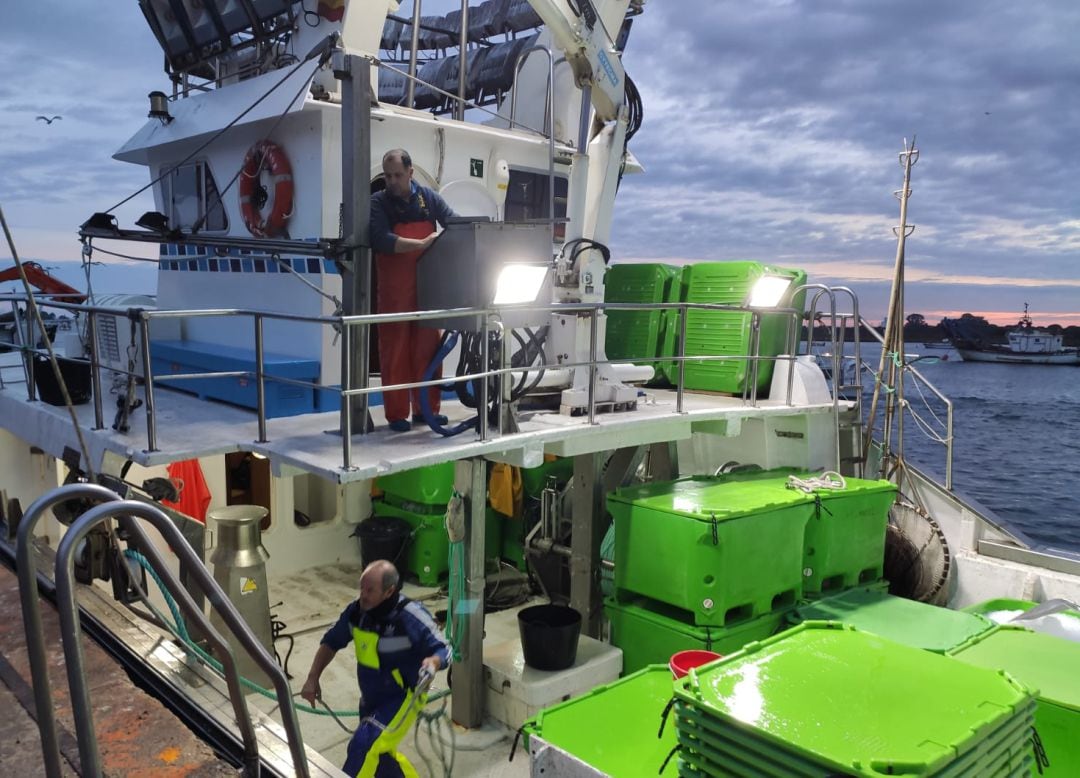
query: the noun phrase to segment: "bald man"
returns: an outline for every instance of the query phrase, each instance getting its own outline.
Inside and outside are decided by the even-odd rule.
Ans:
[[[350,741],[343,770],[347,775],[368,778],[377,775],[415,777],[417,773],[407,759],[397,751],[397,746],[411,728],[417,713],[426,701],[426,695],[416,695],[415,690],[422,674],[433,674],[450,663],[450,646],[425,607],[399,594],[400,576],[393,564],[383,559],[368,564],[361,575],[359,597],[345,608],[338,620],[324,635],[300,695],[312,705],[321,694],[319,677],[338,651],[352,642],[357,660],[357,678],[361,694],[360,710],[361,722]]]

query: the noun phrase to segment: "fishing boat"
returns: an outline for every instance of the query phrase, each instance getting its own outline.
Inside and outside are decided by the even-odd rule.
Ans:
[[[1080,349],[1063,346],[1063,336],[1058,332],[1035,327],[1028,311],[1026,302],[1022,316],[1017,324],[1007,332],[1007,344],[988,343],[979,333],[972,332],[963,320],[944,320],[943,325],[951,332],[951,342],[965,362],[986,362],[1007,364],[1080,365]]]
[[[942,396],[942,479],[904,459],[905,384],[936,392],[905,357],[902,328],[885,328],[877,370],[861,358],[859,299],[847,288],[810,283],[803,271],[760,260],[622,266],[607,248],[620,176],[644,172],[629,148],[644,109],[619,56],[649,12],[632,0],[491,0],[441,16],[398,16],[395,1],[175,3],[139,3],[165,55],[172,94],[152,93],[148,121],[114,156],[147,169],[156,208],[128,226],[106,211],[90,214],[80,230],[86,260],[114,240],[159,246],[157,298],[128,304],[64,303],[25,291],[9,301],[35,319],[44,308],[77,316],[77,340],[21,344],[0,373],[0,480],[4,525],[6,623],[0,653],[27,650],[20,709],[35,713],[45,774],[159,770],[212,758],[247,775],[336,775],[358,715],[352,657],[339,657],[322,676],[325,708],[302,706],[295,697],[323,633],[355,593],[365,560],[391,558],[406,576],[405,592],[443,619],[454,647],[452,687],[440,672],[403,754],[433,775],[561,775],[1076,774],[1080,705],[1070,674],[1080,656],[1072,604],[1080,600],[1080,557],[1038,544],[954,490],[952,405]],[[374,312],[369,196],[384,185],[380,159],[398,146],[411,150],[416,180],[440,192],[457,214],[421,260],[417,312]],[[442,379],[433,360],[420,384],[443,388],[442,410],[401,433],[386,428],[372,328],[402,319],[446,331],[439,357],[459,367]],[[874,398],[831,390],[813,354],[799,352],[805,323],[829,327],[832,356],[853,329],[851,386],[874,383]],[[89,391],[42,398],[35,371],[47,368],[65,388],[61,359],[86,360]],[[99,679],[117,661],[178,718],[154,725],[125,681]],[[904,145],[897,274],[901,279],[914,145]],[[559,620],[529,616],[532,605],[557,608]],[[897,289],[886,321],[905,321]],[[190,728],[211,748],[181,741]]]

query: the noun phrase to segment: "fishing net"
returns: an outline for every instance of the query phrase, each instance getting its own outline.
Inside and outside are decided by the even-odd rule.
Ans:
[[[951,555],[943,532],[935,520],[920,508],[906,501],[898,501],[890,510],[885,549],[884,576],[890,583],[889,594],[929,603],[942,604],[947,596],[947,582],[951,567]]]

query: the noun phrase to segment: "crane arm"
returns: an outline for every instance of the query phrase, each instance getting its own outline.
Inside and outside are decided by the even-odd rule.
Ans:
[[[86,298],[80,291],[55,278],[36,262],[23,262],[22,267],[30,284],[47,295],[63,296],[65,302],[70,302],[78,304],[85,302]],[[7,281],[21,279],[18,266],[13,266],[5,270],[0,271],[0,283]]]
[[[574,75],[576,85],[581,88],[591,87],[591,100],[597,116],[602,121],[614,121],[624,100],[625,78],[619,53],[599,18],[591,0],[574,0],[580,14],[565,0],[529,0],[530,4],[541,18],[552,36],[553,43],[563,52]]]

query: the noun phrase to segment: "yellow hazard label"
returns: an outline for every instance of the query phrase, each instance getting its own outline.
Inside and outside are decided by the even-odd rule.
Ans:
[[[241,577],[240,582],[240,591],[241,595],[246,595],[258,591],[256,581],[254,578]]]

